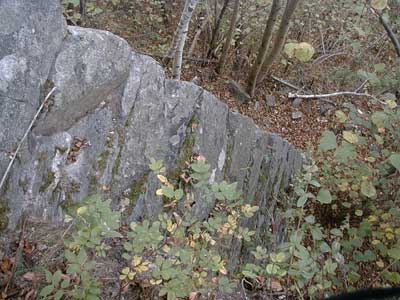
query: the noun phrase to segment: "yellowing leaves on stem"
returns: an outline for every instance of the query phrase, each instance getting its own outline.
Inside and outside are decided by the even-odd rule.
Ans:
[[[136,267],[137,266],[141,263],[142,259],[140,256],[135,255],[132,261],[132,266]]]

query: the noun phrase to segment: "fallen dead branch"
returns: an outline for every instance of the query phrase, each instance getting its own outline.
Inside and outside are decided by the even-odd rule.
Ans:
[[[273,75],[271,75],[271,78],[278,82],[279,82],[293,89],[299,91],[297,90],[302,90],[302,88],[298,87],[295,85],[289,82],[277,77]]]
[[[27,137],[29,133],[40,113],[50,97],[54,92],[56,89],[56,87],[53,87],[52,89],[47,95],[44,100],[41,104],[32,120],[30,124],[25,132],[24,136],[23,136],[18,145],[16,150],[15,150],[6,170],[4,174],[0,183],[0,191],[3,186],[6,180],[7,176],[10,171],[12,166],[23,143]]]
[[[308,99],[325,98],[341,96],[362,96],[371,98],[375,98],[374,96],[366,93],[362,93],[349,91],[343,91],[341,92],[337,92],[326,94],[303,95],[302,94],[290,93],[288,94],[288,98],[295,98]]]

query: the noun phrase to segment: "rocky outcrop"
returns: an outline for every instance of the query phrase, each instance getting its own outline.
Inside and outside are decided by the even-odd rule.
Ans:
[[[237,181],[247,201],[261,208],[251,223],[261,241],[265,235],[269,222],[267,211],[274,208],[276,196],[286,187],[301,163],[301,156],[289,143],[276,135],[262,131],[248,118],[232,112],[213,95],[192,83],[166,79],[163,70],[152,58],[135,53],[124,40],[108,32],[76,27],[65,27],[56,1],[48,0],[33,1],[8,0],[0,2],[0,143],[1,147],[0,176],[4,173],[8,161],[6,154],[14,150],[46,92],[45,83],[55,84],[57,90],[49,106],[41,115],[18,156],[0,196],[0,201],[7,207],[8,227],[15,227],[23,211],[42,219],[57,221],[62,219],[64,207],[92,193],[99,193],[114,200],[115,205],[123,209],[127,219],[139,219],[156,216],[162,209],[161,199],[155,194],[159,182],[149,173],[148,164],[151,157],[163,160],[169,170],[173,170],[194,153],[202,153],[212,165],[212,180]],[[198,201],[196,208],[200,215],[208,215],[209,203]],[[237,257],[241,247],[232,250]]]

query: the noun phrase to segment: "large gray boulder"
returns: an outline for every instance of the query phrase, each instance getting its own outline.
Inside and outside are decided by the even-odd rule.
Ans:
[[[151,157],[162,160],[171,172],[194,153],[202,153],[212,166],[212,181],[226,180],[238,182],[247,202],[260,206],[260,210],[249,223],[256,231],[258,241],[264,240],[270,224],[269,214],[274,210],[278,194],[286,188],[301,164],[301,155],[289,143],[278,136],[261,130],[248,118],[232,112],[213,95],[192,83],[166,79],[164,72],[154,59],[133,52],[125,41],[109,32],[75,27],[64,27],[57,1],[49,0],[34,1],[12,0],[0,2],[0,121],[1,127],[0,138],[3,154],[0,166],[0,177],[4,174],[7,161],[4,154],[13,150],[23,134],[47,90],[42,88],[46,80],[57,87],[50,106],[38,119],[15,163],[0,196],[3,207],[1,219],[8,218],[7,228],[14,228],[23,212],[28,212],[30,216],[56,222],[62,220],[65,208],[93,192],[114,199],[114,205],[122,210],[127,221],[155,217],[162,209],[162,199],[154,193],[160,184],[149,171],[148,164]],[[200,216],[206,216],[213,205],[200,199],[194,206]],[[241,254],[241,246],[237,245],[231,249],[233,258]]]
[[[21,139],[33,116],[39,104],[40,95],[63,39],[66,33],[66,25],[61,13],[60,7],[57,1],[38,0],[34,1],[0,0],[0,7],[0,176],[3,174],[8,163],[8,157],[16,148],[17,143]],[[0,216],[0,227],[4,226],[5,220],[4,212],[6,205],[0,196],[0,214],[2,211],[4,216]],[[29,156],[29,151],[24,154]]]

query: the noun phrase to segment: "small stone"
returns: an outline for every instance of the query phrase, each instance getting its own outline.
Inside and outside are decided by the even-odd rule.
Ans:
[[[296,112],[292,112],[292,119],[295,120],[299,119],[303,117],[303,113],[299,111],[294,111]]]
[[[322,104],[319,109],[319,113],[322,115],[329,115],[331,111],[331,110],[334,106],[332,104],[326,103],[324,104]]]
[[[276,102],[276,97],[272,95],[267,95],[266,98],[266,105],[269,107],[275,107],[277,103]]]
[[[249,94],[235,81],[233,80],[229,80],[228,86],[231,93],[234,98],[239,101],[243,103],[248,102],[251,98]]]
[[[295,98],[292,103],[292,106],[296,108],[298,108],[301,104],[303,101],[303,99],[299,98]]]
[[[254,110],[257,110],[255,111],[259,110],[260,106],[260,105],[259,101],[256,101],[254,106]]]

